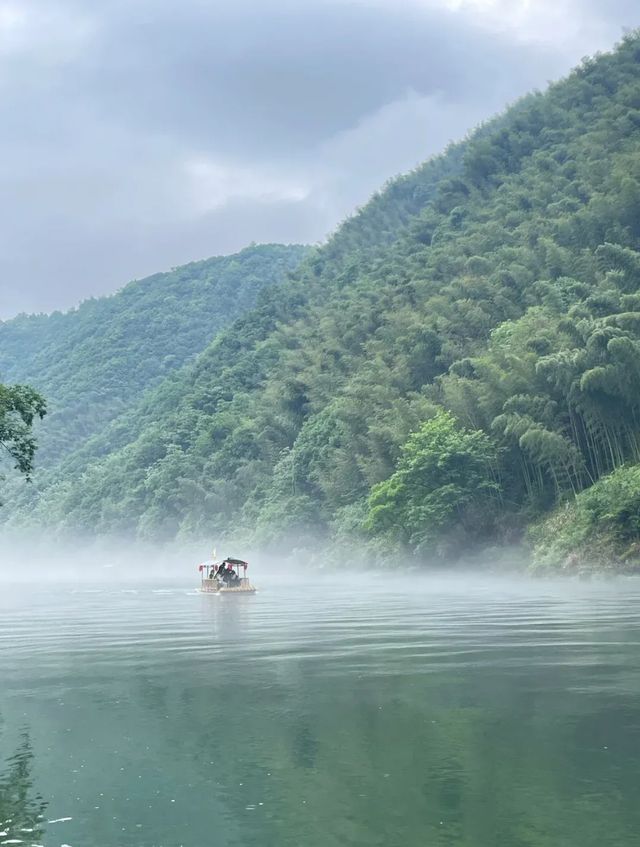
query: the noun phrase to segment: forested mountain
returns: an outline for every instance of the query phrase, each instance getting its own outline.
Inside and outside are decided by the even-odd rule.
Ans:
[[[289,280],[266,291],[255,309],[241,317],[190,363],[145,398],[142,404],[50,474],[35,506],[14,507],[14,513],[71,530],[82,528],[159,538],[194,533],[215,537],[231,530],[268,541],[307,537],[357,538],[373,550],[397,545],[425,556],[457,556],[468,547],[514,539],[560,504],[561,510],[588,509],[587,494],[599,501],[588,514],[608,515],[612,543],[623,560],[640,531],[640,494],[626,478],[640,459],[640,37],[630,34],[615,52],[590,60],[544,94],[530,95],[499,119],[408,176],[393,182],[306,260]],[[560,530],[551,552],[544,529],[537,532],[539,561],[557,561],[575,550],[583,556],[591,519],[583,519],[584,535],[562,542]],[[607,492],[615,489],[619,512],[606,512]]]
[[[46,395],[49,411],[46,425],[39,430],[39,465],[56,463],[62,455],[77,448],[88,436],[95,434],[139,397],[140,392],[162,380],[186,361],[194,358],[221,329],[255,305],[259,292],[285,276],[288,271],[295,269],[309,249],[301,246],[264,245],[250,247],[237,254],[196,262],[128,284],[113,296],[87,300],[76,309],[63,313],[24,315],[0,324],[0,377],[4,383],[28,383]]]

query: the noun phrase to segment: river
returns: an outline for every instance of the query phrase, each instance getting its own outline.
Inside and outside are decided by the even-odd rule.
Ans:
[[[200,596],[186,580],[150,585],[114,581],[81,589],[69,583],[34,586],[4,584],[0,593],[0,843],[62,847],[365,847],[629,847],[638,843],[640,828],[640,581],[631,580],[585,583],[468,578],[390,579],[363,576],[290,584],[257,574],[262,590],[253,597]]]

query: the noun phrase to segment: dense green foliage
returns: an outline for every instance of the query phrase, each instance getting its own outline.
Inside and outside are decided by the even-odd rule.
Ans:
[[[547,518],[531,529],[530,537],[534,547],[534,565],[540,569],[561,565],[570,571],[594,568],[620,568],[637,570],[640,565],[640,465],[620,467],[577,495],[574,500],[564,503]]]
[[[35,420],[43,418],[46,413],[46,402],[32,387],[19,385],[9,386],[0,385],[0,447],[14,465],[14,468],[29,478],[33,468],[36,444],[32,429]]]
[[[453,534],[459,545],[467,528],[472,536],[477,536],[479,527],[486,523],[485,513],[497,507],[494,496],[499,493],[499,485],[492,480],[491,469],[496,466],[496,450],[490,438],[480,431],[466,431],[457,427],[455,420],[450,413],[442,411],[426,422],[411,436],[403,447],[397,469],[392,476],[374,486],[369,501],[368,528],[397,537],[418,550],[422,548],[431,549],[447,534]]]
[[[463,521],[466,542],[515,537],[523,526],[617,468],[640,459],[640,40],[634,34],[615,53],[590,60],[546,93],[529,96],[496,121],[413,173],[391,184],[302,265],[287,283],[269,289],[254,311],[238,320],[197,358],[68,460],[47,479],[32,517],[65,527],[163,537],[196,532],[211,535],[234,529],[276,541],[289,536],[359,535],[363,542],[382,527],[403,526],[402,539],[410,548],[432,553],[446,547],[456,515]],[[465,470],[450,479],[433,454],[434,428],[443,427],[442,446]],[[417,479],[426,481],[422,497],[416,489]]]

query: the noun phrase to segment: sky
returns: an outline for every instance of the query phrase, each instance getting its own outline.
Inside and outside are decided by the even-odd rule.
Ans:
[[[640,25],[639,0],[233,0],[0,0],[0,320],[24,312],[69,308],[87,297],[110,293],[131,280],[196,259],[235,251],[252,242],[319,242],[390,177],[414,167],[523,94],[567,73],[583,56],[611,48],[627,29]]]

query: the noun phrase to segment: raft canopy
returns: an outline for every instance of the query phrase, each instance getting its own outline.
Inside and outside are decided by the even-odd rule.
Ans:
[[[207,569],[214,568],[218,568],[222,565],[228,565],[242,567],[246,570],[248,564],[246,561],[234,558],[228,557],[220,561],[210,560],[202,563],[198,566],[198,570],[202,572]]]

